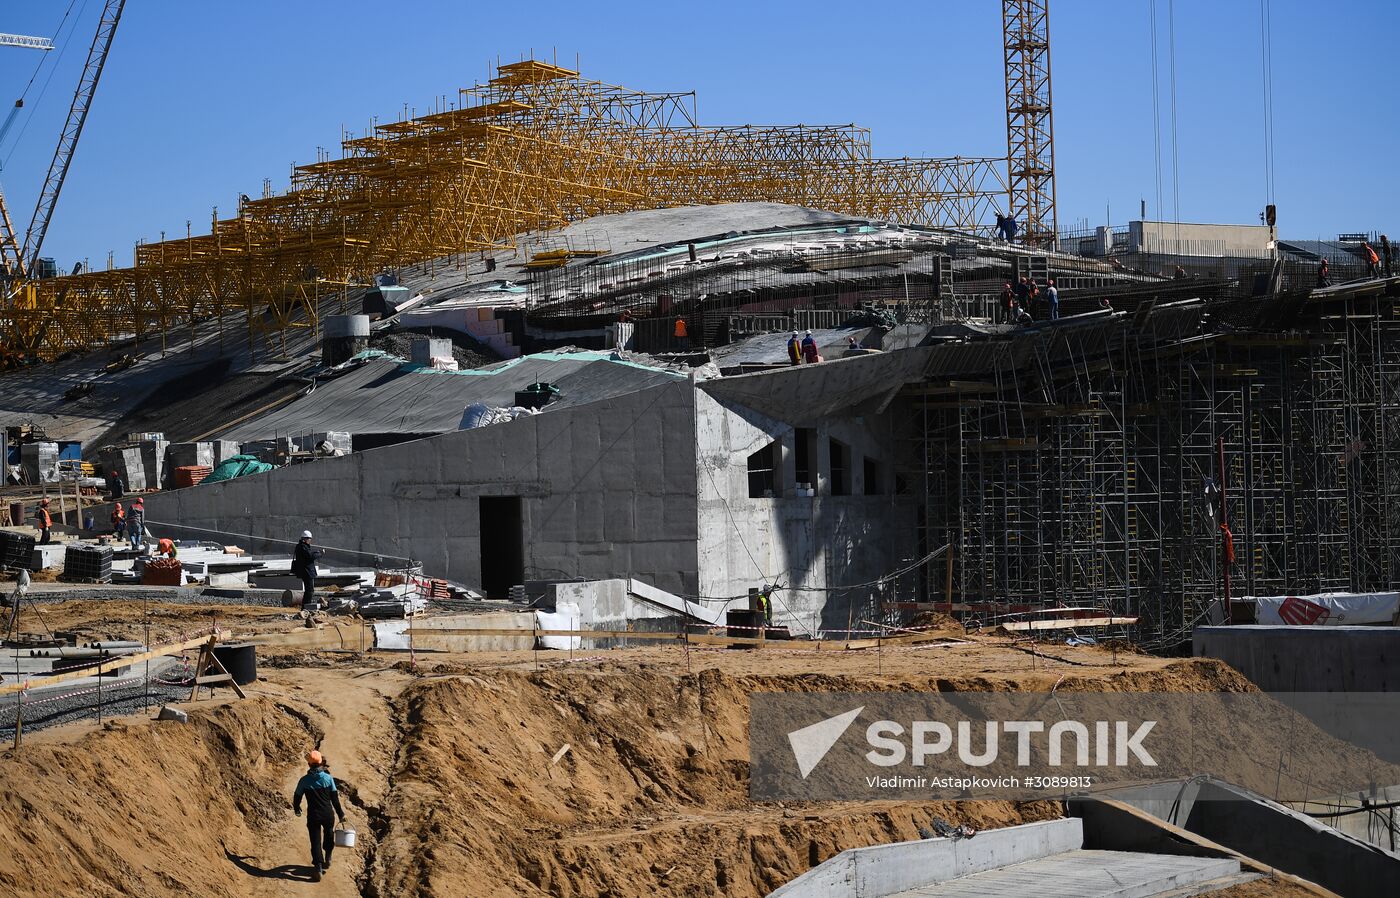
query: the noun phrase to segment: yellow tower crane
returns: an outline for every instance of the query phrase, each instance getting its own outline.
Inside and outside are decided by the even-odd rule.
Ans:
[[[18,243],[8,211],[0,200],[0,254],[4,268],[6,309],[33,308],[38,304],[34,278],[46,274],[38,270],[39,254],[83,127],[124,7],[124,0],[107,0],[104,7],[62,131],[22,245]],[[0,46],[18,46],[51,49],[53,45],[47,39],[12,35],[0,36]],[[4,127],[8,128],[21,104],[17,103]],[[29,342],[33,345],[42,334],[29,334]]]
[[[1054,158],[1048,0],[1002,0],[1007,121],[1009,217],[1022,223],[1025,243],[1032,245],[1049,246],[1054,244],[1057,231]]]

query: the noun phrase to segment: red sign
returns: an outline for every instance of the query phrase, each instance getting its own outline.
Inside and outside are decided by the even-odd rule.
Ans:
[[[1330,610],[1325,606],[1293,596],[1289,596],[1284,600],[1279,609],[1279,615],[1285,624],[1292,625],[1315,625],[1325,623],[1330,616]]]

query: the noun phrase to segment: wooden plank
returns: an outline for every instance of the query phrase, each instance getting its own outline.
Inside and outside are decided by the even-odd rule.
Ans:
[[[134,655],[115,657],[99,665],[56,675],[33,677],[21,682],[0,684],[0,695],[7,695],[26,689],[37,689],[56,683],[96,676],[103,672],[140,663],[150,659],[180,652],[199,646],[209,641],[209,634],[183,642],[166,645],[147,652]]]
[[[1103,617],[1051,619],[1007,622],[1000,625],[1004,629],[1011,632],[1042,631],[1070,629],[1082,627],[1101,627],[1136,623],[1139,617]]]
[[[573,636],[585,638],[609,638],[666,641],[681,641],[684,635],[677,633],[640,632],[607,630],[583,630],[511,628],[492,629],[488,628],[420,628],[414,627],[405,631],[405,635],[420,637],[436,635],[443,636]]]
[[[878,637],[847,641],[844,647],[849,650],[872,648],[887,646],[894,647],[939,641],[956,640],[956,637],[944,631],[884,637]],[[961,641],[957,644],[972,644]]]
[[[198,685],[203,685],[227,682],[234,680],[230,674],[224,673],[197,677],[195,681]]]

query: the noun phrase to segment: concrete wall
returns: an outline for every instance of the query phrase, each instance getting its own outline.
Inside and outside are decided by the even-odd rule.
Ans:
[[[579,629],[664,631],[679,628],[680,617],[638,600],[628,593],[628,580],[609,579],[605,580],[550,584],[547,595],[555,608],[570,606],[578,609],[578,618],[575,622]],[[588,643],[595,647],[602,647],[603,640]]]
[[[1129,225],[1129,251],[1156,254],[1187,256],[1258,258],[1269,258],[1270,229],[1261,225],[1226,225],[1141,221],[1131,221]]]
[[[915,517],[911,500],[894,494],[896,442],[890,415],[780,421],[699,392],[696,399],[700,583],[700,595],[715,597],[739,596],[770,581],[784,585],[774,604],[774,622],[790,626],[795,633],[807,633],[814,627],[846,628],[848,610],[854,608],[857,619],[873,596],[869,590],[838,593],[789,591],[791,587],[830,587],[871,581],[895,568],[915,553]],[[747,457],[774,441],[781,443],[781,470],[774,498],[749,498]],[[814,497],[796,496],[796,427],[815,429]],[[849,447],[850,495],[832,495],[830,441],[834,438]],[[866,496],[862,462],[867,456],[878,461],[881,494]],[[730,607],[747,607],[741,600]]]
[[[1102,793],[1102,797],[1122,801],[1252,859],[1309,880],[1348,898],[1380,898],[1394,894],[1394,884],[1400,880],[1400,858],[1247,790],[1218,780],[1188,782],[1170,781]]]
[[[480,629],[509,631],[533,629],[534,612],[491,611],[461,613],[401,620],[377,621],[373,623],[374,647],[384,649],[407,650],[411,644],[406,631],[410,626],[416,630]],[[417,651],[478,652],[528,650],[534,648],[534,637],[527,635],[504,635],[500,636],[478,635],[414,635],[413,646]]]
[[[1239,671],[1266,692],[1400,692],[1400,628],[1379,626],[1280,626],[1246,625],[1197,628],[1193,634],[1193,655],[1220,659]]]
[[[879,898],[989,870],[1078,849],[1083,843],[1082,822],[1076,818],[1069,818],[980,831],[974,839],[930,839],[846,850],[769,894],[769,898]]]
[[[426,572],[476,587],[481,579],[480,533],[492,523],[480,521],[480,496],[522,496],[526,579],[604,578],[627,574],[667,590],[693,594],[697,589],[694,388],[689,382],[677,382],[597,403],[278,470],[266,474],[147,497],[147,517],[156,532],[160,521],[239,534],[294,540],[302,529],[312,529],[319,544],[376,555],[412,557],[423,562]],[[329,564],[352,564],[351,555],[330,554]]]

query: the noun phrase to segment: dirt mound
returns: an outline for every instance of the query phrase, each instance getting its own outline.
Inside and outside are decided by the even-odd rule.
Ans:
[[[946,613],[934,611],[922,611],[915,615],[907,626],[912,629],[946,633],[961,636],[966,634],[966,629],[958,620]]]
[[[267,668],[254,697],[223,706],[193,706],[190,724],[132,722],[71,739],[49,732],[0,757],[0,895],[275,896],[299,887],[287,871],[305,863],[304,829],[285,806],[303,749],[317,745],[330,756],[360,844],[315,888],[329,896],[469,898],[500,896],[761,896],[847,848],[918,838],[937,820],[984,829],[1061,816],[1057,802],[961,801],[757,804],[749,800],[749,696],[758,691],[996,691],[1168,693],[1197,692],[1259,697],[1252,684],[1218,661],[1189,661],[1114,670],[1086,665],[1096,655],[1080,648],[1072,665],[1046,672],[1046,660],[996,650],[977,663],[968,656],[956,672],[928,664],[929,655],[891,653],[885,664],[906,663],[912,672],[893,678],[869,657],[864,673],[833,672],[851,652],[821,658],[730,652],[696,656],[747,670],[761,662],[809,665],[807,670],[766,675],[705,668],[689,674],[650,661],[655,651],[620,653],[607,663],[530,672],[452,661],[414,674],[337,655],[334,667]],[[1209,757],[1264,756],[1230,720],[1197,720]],[[1278,747],[1299,734],[1289,723],[1256,778],[1278,781]]]
[[[915,838],[935,818],[985,829],[1059,816],[1058,805],[1042,802],[884,802],[792,807],[752,803],[748,797],[748,696],[755,690],[824,691],[869,688],[869,681],[818,675],[770,678],[737,677],[710,670],[689,677],[633,670],[602,674],[559,671],[532,674],[498,672],[421,680],[405,693],[404,740],[371,878],[375,895],[537,896],[763,895],[845,848]],[[977,689],[991,682],[929,679],[910,688]]]
[[[370,348],[385,351],[405,359],[411,358],[414,339],[419,336],[425,336],[451,339],[453,346],[452,354],[461,369],[476,369],[500,361],[500,357],[488,347],[451,328],[428,327],[387,331],[372,335],[369,343]]]
[[[166,722],[128,726],[114,724],[67,744],[31,744],[0,754],[0,894],[15,896],[72,894],[112,896],[190,894],[242,896],[241,877],[223,857],[225,849],[235,854],[260,841],[260,830],[287,811],[283,783],[300,752],[320,738],[307,721],[286,706],[264,699],[251,699],[231,705],[191,711],[189,724]]]

